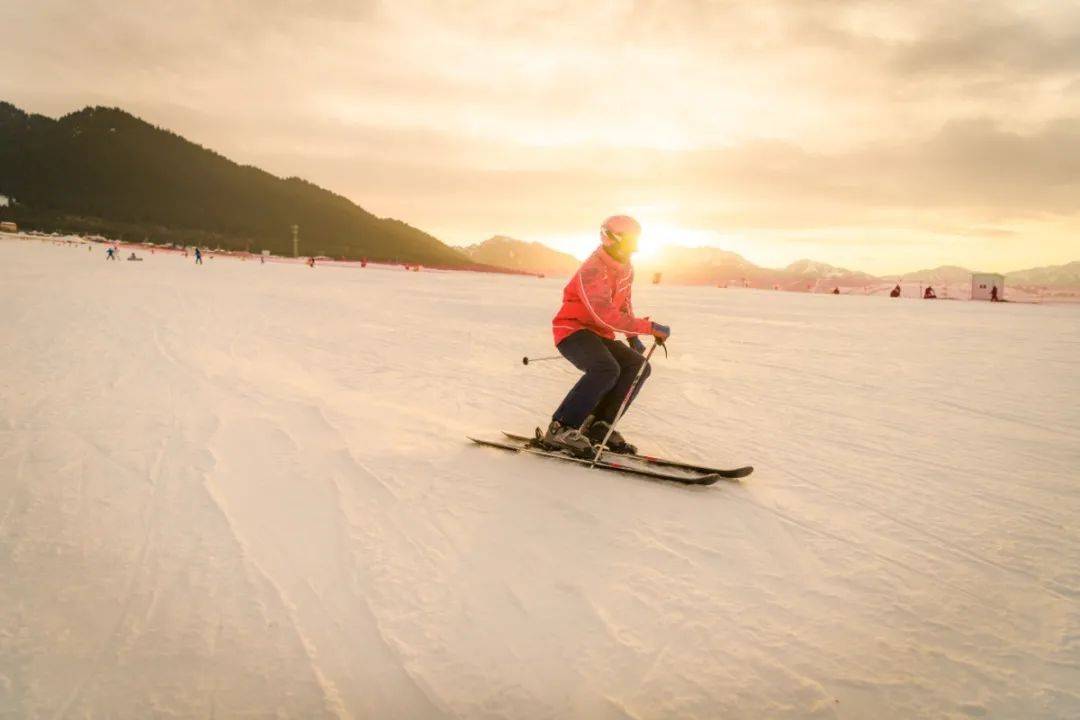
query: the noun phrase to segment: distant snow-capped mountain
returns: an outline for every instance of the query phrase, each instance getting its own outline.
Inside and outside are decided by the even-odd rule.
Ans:
[[[826,276],[847,273],[846,269],[815,261],[808,259],[802,259],[788,265],[785,269],[789,272],[801,275],[818,276]]]
[[[713,247],[696,247],[666,246],[654,257],[635,263],[640,276],[661,273],[664,282],[671,282],[683,284],[720,284],[757,277],[762,269],[737,253]]]
[[[580,261],[570,255],[555,250],[538,242],[526,242],[509,237],[496,235],[480,243],[462,249],[474,262],[527,272],[547,275],[566,276],[573,274],[580,265]]]
[[[897,276],[897,279],[911,282],[958,284],[970,282],[972,270],[959,266],[945,265],[934,268],[922,270]]]
[[[1080,287],[1080,261],[1075,261],[1063,265],[1040,267],[1007,273],[1006,278],[1007,284],[1052,287]]]
[[[666,246],[653,257],[635,261],[638,279],[653,278],[658,272],[663,283],[684,284],[733,285],[817,292],[824,292],[836,287],[848,288],[869,286],[886,282],[918,282],[937,285],[962,285],[970,282],[972,271],[962,266],[947,265],[892,276],[878,276],[809,259],[801,259],[779,269],[761,267],[734,252],[714,247]],[[580,260],[536,242],[526,242],[505,236],[495,236],[483,242],[462,249],[475,262],[531,273],[569,277],[580,265]],[[1080,288],[1080,261],[1062,265],[1028,269],[1006,274],[1006,282],[1010,285]]]
[[[785,267],[786,272],[811,279],[832,281],[836,286],[859,286],[876,283],[880,281],[878,277],[859,271],[853,271],[845,268],[807,259],[801,259]]]

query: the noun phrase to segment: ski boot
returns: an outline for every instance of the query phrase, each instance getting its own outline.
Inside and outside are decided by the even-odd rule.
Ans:
[[[606,450],[619,454],[637,454],[637,447],[627,442],[623,436],[615,429],[608,438],[606,446]],[[597,446],[604,441],[604,438],[610,428],[610,424],[604,421],[594,421],[587,429],[587,436],[594,446]]]
[[[592,458],[596,452],[589,439],[576,428],[564,425],[556,420],[552,420],[545,434],[539,440],[544,447],[552,450],[563,451],[578,458]]]

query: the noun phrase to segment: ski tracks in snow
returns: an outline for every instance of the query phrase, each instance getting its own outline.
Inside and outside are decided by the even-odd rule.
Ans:
[[[1080,451],[1066,430],[1079,422],[1077,380],[1051,350],[1077,333],[1071,310],[919,303],[645,286],[635,302],[681,329],[623,428],[652,451],[693,461],[758,466],[744,484],[691,488],[641,481],[470,447],[463,436],[478,429],[527,431],[541,422],[576,376],[560,363],[522,367],[522,348],[546,349],[556,281],[456,274],[321,270],[216,259],[199,269],[170,256],[107,265],[45,246],[0,242],[0,299],[23,309],[6,317],[0,358],[13,381],[0,382],[0,572],[14,581],[0,590],[0,711],[20,716],[589,717],[870,717],[887,707],[895,717],[1067,717],[1080,711],[1075,679],[1080,657],[1077,575],[1063,559],[1077,554],[1075,468]],[[984,363],[995,346],[1025,348]],[[1040,373],[1030,369],[1041,353],[1051,358]]]

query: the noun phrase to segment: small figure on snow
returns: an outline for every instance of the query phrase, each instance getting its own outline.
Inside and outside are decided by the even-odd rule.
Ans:
[[[924,292],[923,299],[936,299],[937,297],[935,292],[931,286],[927,286]]]
[[[601,443],[617,419],[616,415],[645,362],[644,346],[638,335],[652,335],[661,344],[670,334],[671,328],[634,315],[631,302],[633,275],[631,256],[637,249],[641,226],[631,217],[619,215],[607,218],[600,230],[601,246],[589,256],[564,288],[562,306],[552,321],[554,339],[558,352],[584,373],[555,411],[543,440],[545,444],[585,457],[595,452],[594,445]],[[614,452],[633,453],[637,450],[616,431],[612,431],[606,447]],[[627,402],[627,408],[649,375],[650,368],[645,366],[639,382]],[[623,333],[628,340],[625,345],[615,340],[615,333]]]
[[[106,252],[106,260],[116,260],[115,253],[115,248],[109,247]]]
[[[902,292],[901,287],[899,283],[890,291],[890,297],[895,298],[901,297]]]
[[[991,302],[999,302],[998,289],[996,284],[992,286],[991,293]]]
[[[306,263],[309,267],[314,268],[315,266],[315,260],[314,256],[310,256],[312,257],[309,257]]]
[[[203,264],[201,249],[199,247],[195,247],[194,252],[195,260],[195,264]]]
[[[834,289],[832,292],[832,294],[837,295],[841,294],[838,286],[836,287],[834,287]]]

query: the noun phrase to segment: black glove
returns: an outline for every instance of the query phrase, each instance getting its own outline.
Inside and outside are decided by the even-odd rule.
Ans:
[[[663,344],[666,339],[670,336],[671,332],[670,327],[653,322],[652,325],[652,333],[658,343]]]
[[[626,341],[629,346],[640,354],[645,354],[645,345],[637,335],[627,337]]]

